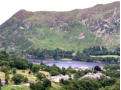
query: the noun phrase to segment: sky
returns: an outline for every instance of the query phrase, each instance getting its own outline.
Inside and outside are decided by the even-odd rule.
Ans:
[[[103,4],[110,3],[115,1],[119,1],[117,0],[0,0],[0,24],[4,23],[7,20],[14,14],[18,11],[22,9],[24,9],[30,11],[67,11],[75,9],[79,9],[88,8],[93,6],[97,4]]]

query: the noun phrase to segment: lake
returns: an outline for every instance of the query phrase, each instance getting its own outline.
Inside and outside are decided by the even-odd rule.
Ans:
[[[76,61],[74,60],[47,60],[33,59],[27,59],[28,62],[32,62],[37,63],[43,62],[45,64],[49,66],[52,66],[54,64],[61,68],[63,67],[68,68],[70,65],[72,68],[84,66],[85,67],[94,68],[96,66],[104,66],[104,63],[100,63],[90,62]]]

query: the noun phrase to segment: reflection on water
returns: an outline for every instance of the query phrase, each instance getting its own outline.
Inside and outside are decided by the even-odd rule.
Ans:
[[[64,61],[60,60],[55,60],[57,61],[53,60],[46,60],[32,59],[27,59],[28,62],[33,62],[38,63],[42,62],[47,65],[52,66],[54,64],[55,64],[59,67],[62,68],[63,67],[68,68],[70,65],[72,68],[84,66],[91,68],[92,68],[98,65],[99,66],[104,66],[104,63],[100,63],[90,62],[76,61],[72,60],[73,61],[62,60]]]

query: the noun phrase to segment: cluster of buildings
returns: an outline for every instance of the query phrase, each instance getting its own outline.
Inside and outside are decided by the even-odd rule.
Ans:
[[[55,76],[51,76],[47,77],[50,81],[54,82],[58,82],[62,79],[65,80],[69,80],[67,79],[72,78],[73,80],[73,75],[69,76],[70,75],[63,75],[62,74]]]
[[[65,80],[69,80],[67,79],[72,78],[73,80],[74,76],[73,75],[69,76],[70,75],[64,75],[60,74],[62,75],[52,76],[47,77],[50,81],[54,82],[58,82],[62,79]],[[108,79],[110,79],[110,77],[105,75],[101,73],[87,73],[87,74],[79,78],[81,79],[86,78],[90,78],[99,79],[103,76],[107,78]]]
[[[110,77],[105,75],[101,73],[94,73],[96,74],[91,73],[87,73],[87,74],[80,78],[81,79],[86,78],[90,78],[99,79],[103,76],[109,79]]]
[[[69,80],[67,79],[72,78],[73,80],[74,76],[75,75],[68,76],[70,75],[64,75],[60,74],[62,75],[52,76],[47,77],[50,81],[54,82],[58,82],[62,79],[65,80]],[[101,73],[88,73],[83,76],[79,78],[81,79],[86,78],[90,78],[99,79],[103,76],[109,79],[110,77],[105,75]],[[80,67],[73,68],[77,71],[79,71],[90,70],[90,68],[85,66],[82,66]],[[100,68],[103,69],[103,67]]]

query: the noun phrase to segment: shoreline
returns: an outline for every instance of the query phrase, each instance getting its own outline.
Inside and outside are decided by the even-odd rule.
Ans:
[[[105,65],[107,63],[99,62],[101,63],[97,62],[99,63],[95,62],[88,62],[84,61],[70,60],[41,60],[37,59],[39,60],[34,59],[34,61],[31,59],[30,59],[26,61],[30,62],[34,64],[38,64],[43,63],[49,66],[55,65],[54,64],[60,68],[65,67],[63,68],[67,68],[71,66],[72,68],[81,67],[87,67],[92,68],[96,66],[101,66],[101,67]]]
[[[33,59],[33,62],[39,61],[78,61],[80,60],[69,59],[71,60],[59,59],[61,60],[49,59],[42,59],[44,60],[40,59],[33,58],[27,58],[29,59],[25,59],[29,62],[29,60],[32,60]],[[94,61],[96,62],[88,62],[90,63],[105,63],[100,61]],[[79,61],[82,62],[87,62],[89,61]],[[35,60],[36,60],[37,61],[35,61]]]

